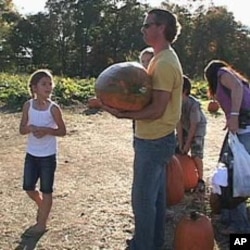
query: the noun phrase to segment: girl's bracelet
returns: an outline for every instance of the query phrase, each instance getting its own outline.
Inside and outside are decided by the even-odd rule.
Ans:
[[[239,116],[239,112],[231,112],[230,115],[233,116]]]

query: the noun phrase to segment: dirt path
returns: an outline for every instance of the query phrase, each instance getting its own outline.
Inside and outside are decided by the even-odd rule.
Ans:
[[[131,122],[126,120],[118,120],[105,113],[88,114],[82,110],[65,111],[64,114],[68,131],[68,136],[59,139],[58,170],[57,168],[54,198],[54,202],[49,225],[49,231],[39,239],[28,239],[22,236],[25,230],[35,222],[36,211],[35,206],[26,196],[21,188],[22,180],[23,162],[26,137],[18,135],[18,129],[20,113],[9,114],[0,112],[0,179],[2,187],[0,191],[0,218],[1,222],[0,231],[0,250],[23,249],[33,249],[36,244],[36,249],[57,250],[65,249],[86,250],[96,250],[100,249],[121,250],[125,248],[125,239],[130,238],[133,231],[133,217],[130,204],[130,197],[132,173],[132,164],[133,156],[132,145]],[[216,164],[222,139],[225,133],[222,129],[224,125],[222,116],[214,117],[208,114],[208,127],[204,161],[205,169],[205,179],[209,181]],[[186,194],[185,202],[177,210],[173,223],[182,215],[181,211],[188,206],[192,206],[192,198]],[[172,250],[172,242],[173,226],[169,226],[168,241],[165,250]],[[227,248],[214,248],[224,250]]]

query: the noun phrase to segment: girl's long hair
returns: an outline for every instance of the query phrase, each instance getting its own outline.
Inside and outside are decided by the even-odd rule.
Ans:
[[[213,97],[215,95],[217,87],[217,82],[218,78],[217,74],[220,69],[224,67],[230,67],[229,64],[224,61],[220,60],[213,60],[208,63],[209,64],[205,67],[204,72],[204,76],[205,78],[208,82],[208,92],[209,96]]]

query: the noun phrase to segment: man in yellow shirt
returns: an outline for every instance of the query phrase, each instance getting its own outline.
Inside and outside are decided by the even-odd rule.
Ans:
[[[180,26],[175,15],[168,11],[160,9],[152,9],[146,16],[141,30],[143,34],[144,41],[154,49],[154,55],[148,67],[148,74],[152,77],[153,89],[152,100],[150,104],[141,110],[136,112],[123,112],[104,106],[104,110],[119,118],[126,118],[136,120],[135,124],[134,147],[135,152],[134,165],[134,173],[132,191],[132,205],[135,218],[135,226],[134,237],[129,243],[129,250],[157,250],[162,249],[164,245],[164,241],[166,217],[166,166],[174,154],[176,145],[175,129],[181,114],[183,74],[181,65],[177,55],[171,45],[177,38],[180,32]]]

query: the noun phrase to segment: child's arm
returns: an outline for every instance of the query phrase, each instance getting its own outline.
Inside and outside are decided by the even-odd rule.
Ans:
[[[23,104],[22,115],[19,127],[19,132],[21,135],[25,135],[33,131],[34,127],[35,126],[29,125],[28,124],[28,112],[30,103],[27,101],[24,105]]]
[[[62,116],[62,112],[59,106],[56,106],[54,105],[51,110],[52,114],[57,125],[57,128],[55,129],[49,128],[49,134],[56,136],[65,136],[66,134],[66,128],[65,123]]]
[[[183,149],[183,150],[186,154],[190,149],[193,138],[195,136],[197,128],[197,124],[199,123],[195,122],[192,122],[191,120],[190,125],[190,126],[186,142]]]
[[[187,153],[190,150],[193,138],[195,137],[199,122],[201,121],[201,114],[200,103],[197,102],[196,105],[193,105],[190,114],[189,119],[190,125],[188,133],[183,150]]]

